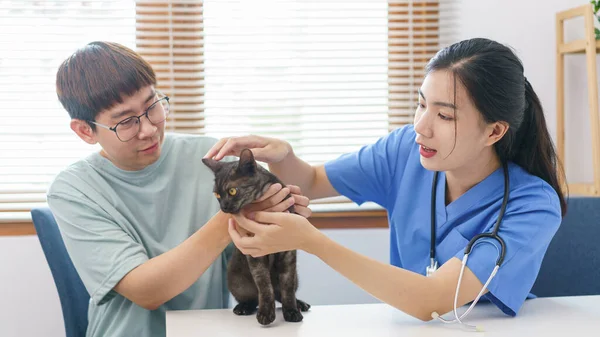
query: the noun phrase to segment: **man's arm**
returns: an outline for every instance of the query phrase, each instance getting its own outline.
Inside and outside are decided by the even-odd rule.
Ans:
[[[145,262],[132,270],[121,279],[114,288],[115,291],[140,306],[149,310],[155,310],[163,304],[187,289],[201,276],[222,252],[231,241],[228,232],[227,220],[229,216],[221,211],[211,218],[206,224],[187,239],[174,248]]]
[[[120,280],[114,288],[115,291],[142,307],[153,310],[189,288],[206,270],[222,252],[231,241],[228,231],[228,221],[229,215],[220,211],[201,228],[175,248],[149,260],[133,269]],[[274,212],[283,212],[290,206],[285,198],[291,192],[298,212],[309,217],[308,199],[301,195],[302,191],[294,185],[283,189],[279,186],[272,185],[268,188],[260,202],[252,205],[253,209]]]

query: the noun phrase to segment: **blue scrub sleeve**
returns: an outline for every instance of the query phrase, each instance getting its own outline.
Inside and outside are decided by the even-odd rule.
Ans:
[[[410,149],[410,145],[414,145],[414,132],[411,124],[393,131],[373,144],[368,145],[353,153],[345,154],[334,160],[327,162],[324,166],[328,179],[337,192],[347,197],[359,205],[368,201],[374,202],[385,208],[389,205],[392,194],[390,190],[395,187],[395,177],[401,177]]]
[[[500,225],[499,236],[504,240],[506,248],[505,260],[492,280],[488,287],[489,292],[485,296],[506,314],[511,316],[515,316],[528,296],[537,277],[545,253],[562,220],[559,201],[555,191],[548,185],[543,183],[541,188],[535,188],[537,194],[530,185],[527,189],[511,191],[510,205]],[[477,242],[483,242],[475,245],[468,257],[467,266],[478,278],[484,285],[496,264],[501,246],[494,240],[485,238]],[[456,253],[455,257],[462,260],[466,243],[461,250]],[[485,231],[492,231],[492,226]],[[469,242],[465,238],[463,243]]]

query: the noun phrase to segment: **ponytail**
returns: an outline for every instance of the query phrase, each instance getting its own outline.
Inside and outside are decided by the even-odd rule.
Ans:
[[[511,152],[512,161],[519,165],[531,174],[541,178],[553,187],[558,195],[561,206],[561,212],[563,216],[566,214],[567,205],[560,185],[559,174],[564,176],[561,164],[559,161],[549,133],[547,127],[542,106],[538,97],[531,85],[529,81],[525,78],[525,99],[526,103],[523,121],[516,133],[515,142],[512,147]]]

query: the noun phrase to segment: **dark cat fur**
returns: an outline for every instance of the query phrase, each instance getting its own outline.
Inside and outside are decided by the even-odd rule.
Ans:
[[[295,293],[298,287],[298,279],[296,267],[296,250],[276,253],[257,258],[244,255],[236,246],[229,262],[227,271],[228,281],[228,288],[238,303],[232,311],[237,315],[250,315],[257,311],[257,319],[260,324],[267,325],[273,322],[275,318],[275,301],[282,303],[282,310],[285,321],[292,322],[301,322],[303,317],[300,311],[308,311],[310,305],[296,298]],[[245,149],[241,152],[239,162],[218,162],[212,159],[203,158],[203,163],[209,167],[215,174],[214,194],[218,196],[221,210],[226,213],[237,214],[242,208],[260,197],[265,189],[271,184],[278,183],[285,186],[276,176],[256,163],[251,150]],[[287,210],[293,213],[293,206]]]

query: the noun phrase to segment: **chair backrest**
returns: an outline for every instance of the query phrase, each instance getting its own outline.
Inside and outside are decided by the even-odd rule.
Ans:
[[[79,276],[67,252],[58,227],[54,217],[49,208],[36,208],[31,211],[33,223],[35,228],[45,256],[50,268],[59,296],[65,325],[66,337],[83,337],[86,333],[88,322],[87,310],[90,297]]]
[[[549,246],[536,281],[531,292],[539,297],[593,295],[600,295],[600,197],[571,197],[568,201],[568,209],[560,227]]]

